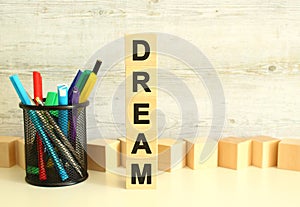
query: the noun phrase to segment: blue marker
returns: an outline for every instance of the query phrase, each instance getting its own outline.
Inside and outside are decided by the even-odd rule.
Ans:
[[[59,110],[59,112],[58,123],[61,129],[65,136],[68,136],[68,111],[66,110]],[[64,85],[59,85],[57,86],[58,92],[58,101],[59,105],[64,106],[68,105],[68,86]]]
[[[39,114],[32,110],[28,110],[28,114],[35,128],[39,134],[42,139],[43,143],[43,144],[46,148],[48,153],[49,153],[60,176],[62,181],[64,181],[68,179],[69,178],[59,158],[56,153],[52,144],[42,126],[40,119]],[[28,105],[32,105],[29,97],[26,92],[26,91],[23,86],[17,75],[13,75],[9,77],[18,95],[21,100],[22,104]]]
[[[13,75],[9,77],[18,95],[21,100],[22,103],[26,105],[31,105],[31,102],[26,92],[26,91],[23,86],[19,79],[18,75]]]

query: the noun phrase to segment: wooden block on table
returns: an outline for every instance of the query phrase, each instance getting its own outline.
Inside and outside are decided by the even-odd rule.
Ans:
[[[120,142],[120,150],[121,148],[120,155],[120,164],[122,167],[126,167],[126,138],[120,138],[118,139]]]
[[[23,169],[27,168],[25,166],[25,143],[24,139],[18,139],[16,143],[16,164],[20,166]]]
[[[239,169],[244,168],[250,165],[251,165],[251,161],[252,159],[251,155],[252,151],[252,143],[251,139],[240,138],[232,137],[227,137],[229,138],[224,138],[219,141],[218,148],[218,166],[233,169]]]
[[[194,139],[185,139],[186,143],[186,149],[187,153],[186,158],[186,164],[189,168],[194,169],[214,168],[218,166],[218,142],[214,140],[208,140],[205,138],[196,138]],[[210,149],[212,149],[212,153],[211,151],[207,156],[208,156],[207,160],[205,157],[204,161],[200,160],[201,154],[203,151],[203,147],[207,144]]]
[[[250,138],[252,139],[252,165],[262,168],[276,166],[277,164],[278,144],[280,140],[278,139],[266,136],[258,136]]]
[[[96,139],[96,140],[89,141],[87,145],[88,165],[88,169],[91,170],[99,171],[103,172],[107,171],[111,171],[117,168],[120,164],[120,142],[119,140],[109,139]]]
[[[160,138],[162,139],[158,139],[158,169],[162,171],[171,172],[175,170],[179,169],[185,166],[186,164],[186,142],[182,140],[171,139],[167,138]]]
[[[3,167],[8,168],[14,166],[16,163],[16,151],[15,153],[16,141],[21,138],[20,137],[2,136],[0,136],[0,167]]]
[[[277,167],[281,169],[285,169],[290,170],[300,171],[300,139],[284,139],[280,141],[278,147],[278,163]]]

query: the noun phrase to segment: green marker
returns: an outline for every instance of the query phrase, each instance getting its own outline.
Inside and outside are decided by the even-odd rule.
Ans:
[[[76,86],[81,93],[83,89],[86,82],[88,78],[91,73],[91,71],[89,70],[85,70],[81,75],[77,83],[76,82]]]
[[[38,175],[39,173],[39,171],[38,167],[31,166],[27,166],[27,173],[30,174]]]
[[[58,106],[58,94],[55,92],[49,92],[48,91],[47,96],[45,103],[45,106]],[[53,116],[58,117],[58,112],[56,109],[55,111],[53,110],[49,112],[53,115]]]

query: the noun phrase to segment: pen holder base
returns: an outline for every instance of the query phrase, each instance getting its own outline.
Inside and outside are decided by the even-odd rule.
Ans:
[[[47,187],[56,187],[73,185],[82,182],[88,178],[87,167],[87,160],[86,115],[86,108],[89,103],[85,102],[80,104],[69,106],[33,106],[18,104],[23,111],[25,146],[26,176],[25,181],[31,185]]]
[[[79,179],[71,181],[51,183],[52,182],[46,183],[41,183],[40,180],[36,181],[36,180],[31,178],[30,176],[25,178],[25,181],[29,184],[36,186],[43,187],[58,187],[69,186],[74,185],[80,183],[84,181],[88,178],[88,173],[85,174],[87,175]]]

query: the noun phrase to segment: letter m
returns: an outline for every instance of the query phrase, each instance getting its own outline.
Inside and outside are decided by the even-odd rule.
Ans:
[[[144,164],[144,166],[142,174],[141,175],[140,169],[138,164],[132,164],[131,167],[131,184],[136,184],[136,176],[138,179],[139,184],[144,184],[146,175],[147,175],[147,184],[151,184],[151,164]]]

